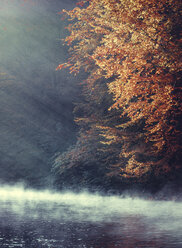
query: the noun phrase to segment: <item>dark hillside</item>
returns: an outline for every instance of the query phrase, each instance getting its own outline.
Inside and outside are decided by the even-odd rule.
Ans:
[[[72,111],[73,107],[72,103],[77,93],[72,84],[77,80],[70,76],[56,71],[55,69],[58,63],[66,58],[67,54],[67,50],[62,45],[60,40],[65,34],[64,26],[61,26],[60,17],[57,13],[63,8],[70,8],[72,5],[70,0],[66,2],[53,0],[49,1],[2,1],[0,12],[0,45],[1,49],[0,56],[0,180],[5,182],[24,181],[32,186],[36,186],[45,185],[50,182],[51,158],[58,151],[63,151],[74,141],[76,126],[73,121]]]

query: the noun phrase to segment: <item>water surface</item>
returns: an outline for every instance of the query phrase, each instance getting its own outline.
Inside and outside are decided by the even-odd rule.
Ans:
[[[0,189],[0,248],[17,248],[21,247],[26,248],[109,248],[117,247],[128,248],[182,248],[182,203],[169,201],[153,201],[136,198],[112,196],[102,196],[98,194],[90,194],[86,192],[78,194],[68,192],[58,193],[47,191],[42,191],[26,190],[22,187],[14,187],[2,186]]]

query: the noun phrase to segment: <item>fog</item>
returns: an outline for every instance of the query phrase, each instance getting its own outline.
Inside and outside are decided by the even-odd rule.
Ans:
[[[165,201],[153,200],[142,192],[140,198],[133,191],[132,195],[125,191],[121,196],[106,195],[95,193],[90,193],[85,190],[79,193],[68,191],[59,192],[50,190],[52,184],[51,169],[54,156],[59,153],[63,152],[76,141],[77,127],[73,120],[73,103],[79,99],[80,89],[75,85],[85,76],[74,77],[65,71],[55,71],[58,64],[66,61],[68,54],[68,49],[62,43],[61,39],[66,36],[65,23],[59,19],[62,17],[58,14],[63,8],[70,9],[75,5],[76,0],[0,0],[0,133],[0,184],[0,233],[0,247],[23,247],[27,248],[44,247],[82,248],[101,247],[107,248],[116,247],[181,247],[182,227],[182,203],[175,201]],[[167,187],[163,192],[158,193],[157,198],[162,199],[164,195],[173,195]],[[49,190],[43,190],[39,188],[49,188]],[[139,246],[135,241],[140,241]]]
[[[76,221],[110,222],[113,217],[116,222],[121,222],[122,216],[135,216],[136,218],[145,217],[147,222],[152,220],[152,224],[158,229],[173,231],[177,232],[180,236],[182,233],[182,221],[181,223],[182,215],[182,203],[173,201],[155,201],[144,199],[137,197],[131,197],[126,195],[120,196],[104,196],[99,194],[92,194],[85,191],[80,193],[64,192],[56,192],[47,190],[43,191],[38,191],[29,189],[25,189],[23,185],[13,186],[15,187],[3,185],[0,189],[0,200],[1,204],[8,201],[10,209],[14,211],[19,218],[21,216],[25,218],[29,217],[34,218],[40,217],[38,214],[40,210],[40,206],[43,210],[42,217],[46,219],[49,218]],[[67,212],[62,210],[63,206],[68,208]]]
[[[68,55],[67,48],[63,46],[61,39],[65,36],[64,22],[60,21],[61,17],[58,13],[64,8],[68,9],[72,8],[75,1],[51,0],[1,0],[0,9],[0,45],[1,49],[0,54],[0,164],[1,170],[0,179],[5,182],[21,181],[23,179],[31,185],[37,187],[51,184],[51,179],[49,178],[52,161],[52,157],[55,153],[63,151],[75,140],[76,127],[73,121],[72,108],[73,110],[73,101],[78,97],[78,89],[73,85],[79,78],[74,78],[66,72],[60,72],[55,70],[59,63],[65,61]]]
[[[92,194],[86,191],[75,193],[69,191],[59,192],[47,190],[42,191],[28,188],[22,184],[11,186],[1,184],[0,191],[0,244],[2,248],[9,247],[17,247],[32,248],[36,247],[73,248],[92,248],[130,247],[161,248],[159,247],[174,248],[180,248],[182,243],[182,203],[173,201],[155,201],[138,197],[131,197],[126,193],[120,196],[107,195],[102,195],[98,193]]]

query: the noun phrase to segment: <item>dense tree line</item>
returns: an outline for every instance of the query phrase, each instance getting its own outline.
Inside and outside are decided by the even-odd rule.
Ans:
[[[65,39],[65,43],[70,47],[70,57],[66,63],[59,65],[57,69],[69,68],[70,72],[76,74],[83,69],[88,75],[87,79],[81,82],[82,92],[82,98],[75,106],[75,122],[79,125],[80,129],[78,140],[74,147],[65,153],[57,157],[54,168],[62,179],[68,174],[68,181],[74,183],[69,177],[73,171],[79,175],[81,184],[90,185],[100,184],[107,185],[129,183],[145,183],[150,181],[161,182],[168,180],[176,180],[181,172],[181,118],[181,87],[180,83],[181,77],[181,39],[180,35],[181,17],[181,2],[177,0],[163,0],[159,2],[155,0],[127,0],[86,0],[78,3],[76,8],[70,11],[63,10],[63,14],[71,22],[67,27],[70,33]]]

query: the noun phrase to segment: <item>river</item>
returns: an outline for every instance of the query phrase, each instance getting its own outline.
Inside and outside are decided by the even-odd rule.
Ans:
[[[182,248],[182,203],[170,201],[155,201],[138,198],[133,198],[125,196],[104,196],[97,194],[91,194],[87,192],[79,193],[65,192],[59,193],[48,191],[37,191],[29,189],[25,189],[21,186],[11,187],[13,186],[1,186],[0,191],[0,247],[3,248],[67,248],[112,248],[116,247],[125,248]]]

